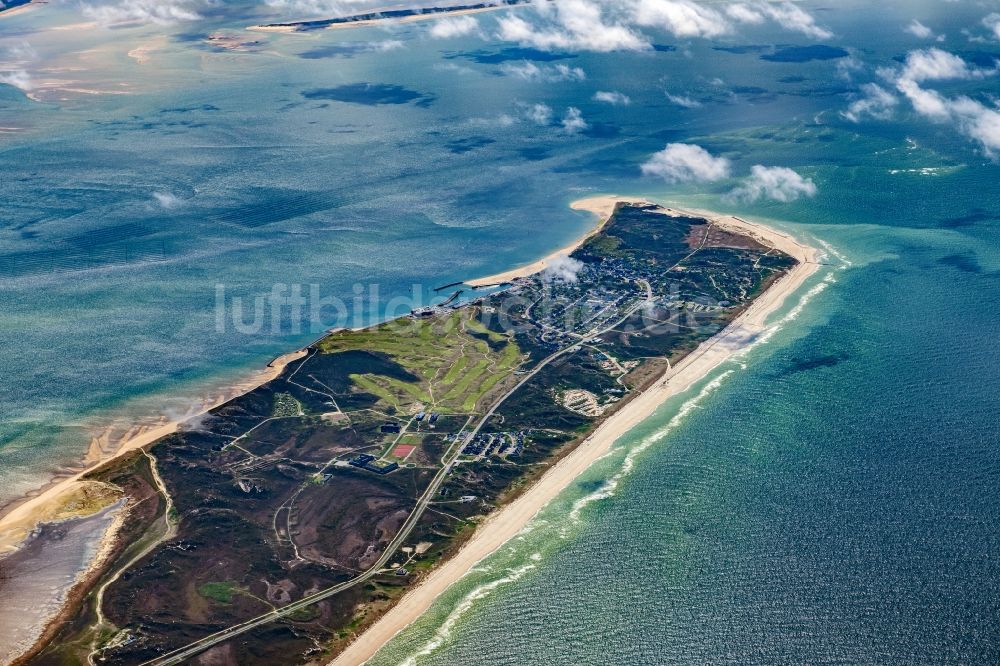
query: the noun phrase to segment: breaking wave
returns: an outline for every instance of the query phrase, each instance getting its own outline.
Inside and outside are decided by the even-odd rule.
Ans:
[[[623,460],[620,469],[597,490],[577,500],[573,505],[568,517],[568,524],[578,523],[582,511],[590,504],[613,496],[623,478],[630,474],[634,468],[636,458],[653,445],[661,441],[682,422],[685,416],[698,407],[699,403],[718,388],[722,383],[735,370],[728,370],[711,381],[695,396],[686,401],[666,425],[649,435],[643,438],[639,444],[631,448]],[[624,447],[617,447],[613,452],[621,451]],[[565,526],[562,531],[562,536],[567,535]]]
[[[702,402],[719,388],[728,377],[738,369],[747,367],[744,357],[749,350],[768,342],[789,323],[797,319],[812,300],[837,280],[831,271],[819,282],[803,293],[796,304],[779,319],[770,325],[745,348],[739,351],[727,362],[734,366],[722,372],[705,384],[696,395],[686,400],[666,424],[642,438],[638,444],[630,447],[624,445],[613,448],[597,460],[602,460],[627,450],[618,470],[596,490],[578,499],[573,503],[566,520],[562,522],[557,534],[566,539],[572,526],[580,523],[582,513],[589,505],[614,496],[623,479],[633,472],[637,458],[654,445],[661,442],[682,423],[687,415],[699,408]],[[448,641],[458,623],[471,608],[498,588],[515,582],[537,567],[542,555],[536,551],[529,558],[529,562],[520,566],[501,569],[504,573],[498,578],[478,585],[465,595],[450,612],[426,643],[401,662],[404,666],[415,666],[422,657],[430,656]],[[519,534],[516,540],[524,543],[529,533],[550,523],[543,518],[535,517]],[[831,246],[819,240],[828,255],[835,257],[840,263],[840,271],[851,266],[851,262]],[[481,575],[489,575],[493,569],[487,561],[471,570]]]
[[[456,625],[466,612],[474,606],[476,602],[488,596],[499,587],[517,581],[530,571],[537,568],[537,563],[541,558],[541,553],[533,553],[530,557],[531,562],[515,568],[508,569],[505,576],[479,585],[466,594],[445,619],[432,636],[420,649],[401,662],[402,666],[416,666],[418,658],[430,655],[447,641]]]
[[[829,243],[820,239],[812,239],[823,248],[825,255],[832,256],[842,263],[838,270],[844,270],[854,265],[853,262],[846,256]]]
[[[620,469],[597,490],[577,500],[573,505],[566,524],[561,531],[563,538],[568,534],[568,526],[579,522],[581,513],[590,504],[614,496],[621,480],[633,470],[636,458],[653,445],[661,441],[683,421],[684,417],[699,406],[700,402],[716,390],[735,369],[728,369],[704,386],[698,394],[686,401],[666,425],[646,437],[629,451],[623,461]],[[807,305],[818,295],[827,289],[836,279],[831,271],[822,280],[804,293],[790,310],[776,322],[770,325],[746,347],[734,353],[730,362],[734,362],[739,369],[747,369],[747,364],[743,359],[748,352],[759,345],[768,343],[776,333],[783,329],[787,324],[799,318]],[[852,265],[849,259],[825,241],[818,241],[823,247],[826,253],[835,257],[841,264],[840,271]],[[624,447],[617,447],[601,458],[621,451]]]

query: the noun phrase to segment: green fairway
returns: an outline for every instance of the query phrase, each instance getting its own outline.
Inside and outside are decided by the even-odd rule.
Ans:
[[[412,375],[418,377],[416,382],[375,373],[354,373],[350,377],[358,389],[377,396],[380,401],[403,413],[411,413],[419,409],[467,413],[475,411],[484,395],[508,378],[521,362],[522,355],[516,344],[504,335],[488,329],[476,319],[477,308],[468,307],[433,318],[420,320],[402,319],[361,331],[343,331],[330,335],[318,344],[324,353],[362,350],[386,355]]]

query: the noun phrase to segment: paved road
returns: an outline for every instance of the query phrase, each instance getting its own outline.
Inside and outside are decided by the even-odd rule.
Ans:
[[[642,280],[646,295],[611,324],[600,329],[591,331],[580,340],[555,352],[541,361],[512,388],[497,400],[469,434],[463,438],[460,433],[444,456],[444,465],[434,477],[395,537],[388,545],[379,559],[369,568],[354,578],[330,587],[274,610],[200,639],[188,645],[144,663],[140,666],[167,666],[180,664],[212,646],[235,637],[260,626],[282,618],[368,580],[377,574],[395,554],[396,550],[405,542],[452,469],[466,442],[475,437],[503,403],[541,370],[554,360],[583,346],[587,340],[605,333],[621,325],[653,297],[649,284]]]

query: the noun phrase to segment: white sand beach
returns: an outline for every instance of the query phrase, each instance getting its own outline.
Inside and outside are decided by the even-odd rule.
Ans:
[[[725,329],[705,342],[663,374],[651,387],[635,397],[601,424],[586,440],[547,472],[521,496],[489,517],[457,554],[431,573],[333,661],[330,666],[355,666],[368,660],[387,642],[423,614],[436,598],[462,577],[474,566],[520,532],[537,513],[607,451],[617,439],[651,415],[668,399],[687,390],[726,360],[753,342],[766,329],[766,320],[817,271],[819,251],[767,226],[707,211],[663,208],[662,213],[705,217],[717,225],[746,234],[797,259],[799,263],[763,293]],[[574,209],[592,211],[604,223],[618,202],[636,202],[629,198],[603,196],[580,200],[573,204]],[[545,264],[536,263],[508,273],[516,276],[525,275],[529,268]],[[496,275],[483,280],[497,280]]]
[[[205,413],[236,397],[252,390],[278,376],[287,364],[305,355],[305,349],[279,356],[251,377],[230,387],[205,401],[184,418],[165,421],[154,426],[142,426],[131,429],[124,437],[110,441],[106,435],[95,435],[86,457],[87,468],[71,476],[57,480],[42,488],[34,495],[7,507],[0,519],[0,554],[14,550],[38,524],[98,511],[119,498],[110,493],[104,505],[82,500],[81,496],[93,491],[94,483],[83,479],[85,475],[101,464],[150,444],[163,437],[173,433],[187,420]],[[80,505],[85,511],[73,511],[73,505]]]
[[[566,246],[557,250],[538,260],[510,270],[487,276],[466,281],[465,284],[475,287],[486,287],[500,284],[541,272],[547,268],[554,259],[571,254],[592,236],[600,231],[611,216],[614,211],[615,205],[620,201],[641,201],[624,199],[608,196],[601,196],[576,201],[571,204],[571,209],[595,213],[598,217],[598,223],[585,234]]]

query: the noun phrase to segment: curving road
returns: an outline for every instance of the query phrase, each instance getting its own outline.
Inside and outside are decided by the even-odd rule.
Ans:
[[[260,626],[282,618],[372,578],[386,565],[409,536],[452,469],[466,442],[474,438],[502,404],[542,369],[556,359],[581,347],[590,339],[610,331],[619,326],[653,298],[652,289],[646,280],[639,280],[646,294],[612,323],[602,328],[593,330],[574,343],[555,352],[542,360],[513,387],[499,398],[484,415],[473,430],[463,438],[460,432],[442,459],[443,465],[418,500],[415,507],[397,533],[374,564],[356,577],[325,589],[282,607],[202,638],[183,647],[143,663],[139,666],[166,666],[179,664],[209,648]],[[688,258],[690,254],[676,265]]]

